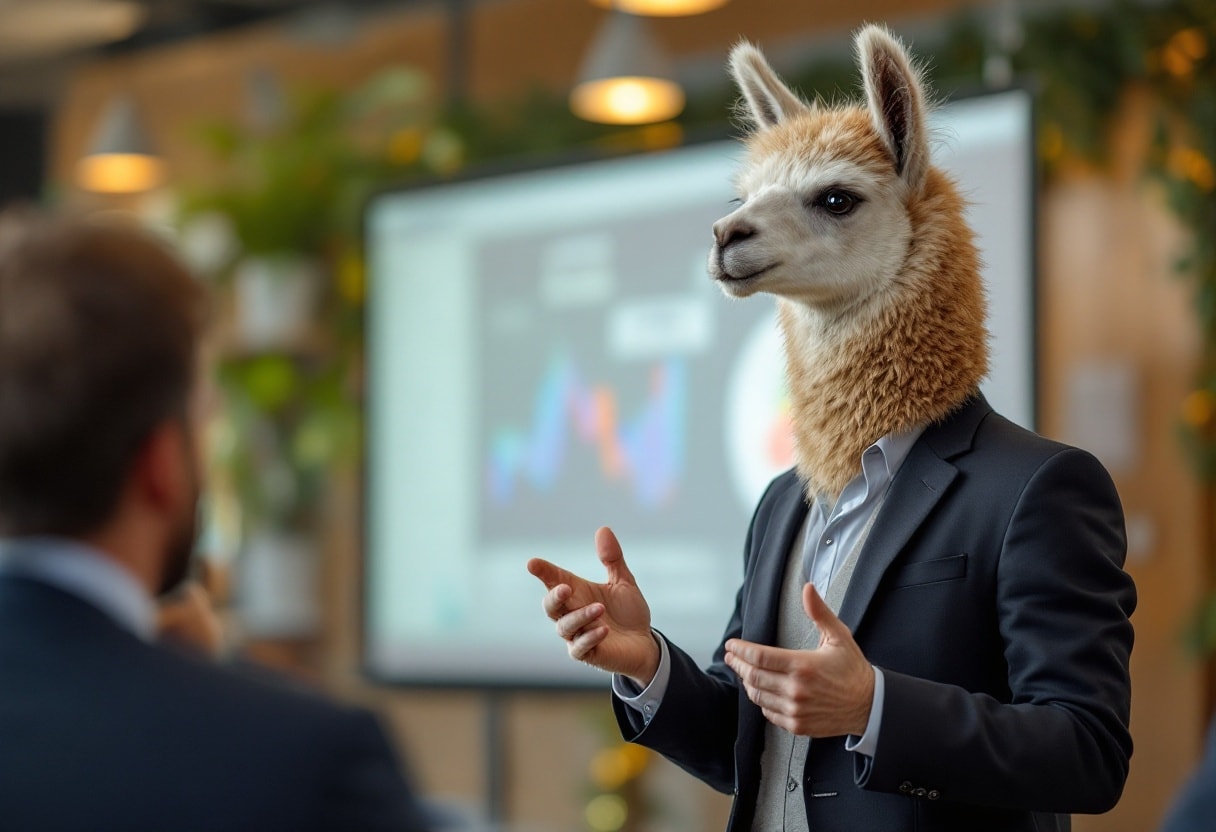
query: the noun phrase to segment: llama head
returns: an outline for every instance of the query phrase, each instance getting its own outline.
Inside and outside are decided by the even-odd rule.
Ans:
[[[861,30],[855,41],[866,94],[866,105],[834,107],[806,103],[777,77],[759,50],[745,42],[733,48],[729,69],[742,93],[742,108],[754,128],[747,140],[747,154],[736,181],[740,206],[713,225],[714,240],[709,259],[710,274],[728,295],[741,298],[762,291],[824,311],[846,309],[877,294],[897,280],[914,235],[913,208],[931,173],[926,131],[926,92],[919,72],[902,44],[882,27],[871,25]]]

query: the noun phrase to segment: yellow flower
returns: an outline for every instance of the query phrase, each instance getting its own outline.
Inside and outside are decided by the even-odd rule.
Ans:
[[[1063,156],[1065,148],[1065,142],[1062,129],[1056,124],[1046,124],[1040,132],[1040,152],[1043,159],[1049,162],[1057,161]]]
[[[1216,174],[1211,163],[1203,153],[1193,148],[1180,146],[1172,148],[1169,152],[1167,160],[1167,166],[1170,172],[1176,177],[1189,180],[1204,191],[1211,191],[1216,188]]]
[[[1211,422],[1216,411],[1216,402],[1207,390],[1200,389],[1192,392],[1184,399],[1182,407],[1182,417],[1185,423],[1196,429],[1207,427]]]
[[[1170,46],[1177,49],[1192,60],[1197,61],[1205,57],[1208,52],[1208,43],[1202,30],[1198,27],[1191,27],[1180,31],[1173,36],[1169,42]]]
[[[606,791],[616,790],[629,781],[641,775],[650,762],[650,752],[643,747],[630,743],[622,743],[610,748],[603,749],[594,756],[590,764],[590,774],[593,781],[598,787]]]
[[[613,791],[621,787],[629,778],[629,762],[618,746],[601,750],[592,759],[590,765],[590,777],[597,787],[606,791]]]
[[[416,127],[406,127],[395,132],[390,139],[388,147],[388,157],[391,162],[401,165],[407,165],[419,160],[424,147],[424,137],[422,131]]]
[[[588,826],[595,832],[615,832],[624,826],[628,818],[629,811],[627,802],[620,795],[610,794],[601,794],[589,801],[584,811],[584,817]]]
[[[1204,33],[1196,26],[1176,32],[1163,47],[1160,60],[1162,65],[1169,74],[1179,79],[1185,79],[1193,75],[1196,62],[1205,57],[1208,51],[1208,44]]]
[[[365,270],[363,260],[356,251],[352,249],[344,253],[339,262],[337,272],[337,286],[340,296],[346,301],[357,306],[363,301],[365,294]]]
[[[651,752],[643,746],[631,743],[625,743],[619,748],[619,753],[625,758],[629,775],[627,779],[632,779],[642,774],[649,765],[651,758]]]

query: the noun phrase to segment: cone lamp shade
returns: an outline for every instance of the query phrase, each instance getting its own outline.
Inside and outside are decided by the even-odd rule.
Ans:
[[[672,119],[682,111],[685,101],[683,90],[671,77],[670,67],[658,43],[653,39],[642,18],[620,12],[613,11],[596,34],[581,68],[578,82],[570,95],[570,106],[575,114],[588,121],[612,124],[644,124]]]
[[[147,137],[140,125],[134,102],[129,96],[120,96],[111,100],[104,111],[88,153],[77,163],[77,183],[83,188],[94,192],[120,194],[141,192],[157,187],[164,179],[164,162],[155,154]]]
[[[729,0],[592,0],[592,4],[606,8],[615,9],[635,15],[652,16],[680,16],[700,14],[723,6]]]

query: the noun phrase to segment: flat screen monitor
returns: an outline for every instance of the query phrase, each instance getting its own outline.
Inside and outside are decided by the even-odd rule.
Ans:
[[[364,667],[375,679],[406,684],[529,687],[605,686],[605,675],[571,660],[541,609],[542,585],[525,571],[526,560],[538,555],[595,580],[604,578],[592,544],[596,527],[611,525],[650,604],[656,627],[698,659],[708,661],[727,623],[742,576],[744,538],[753,509],[768,481],[793,463],[783,365],[771,296],[728,301],[706,275],[711,223],[728,212],[740,144],[722,139],[663,152],[485,176],[385,192],[368,203],[365,224],[369,268],[363,631]],[[1027,91],[1015,90],[955,101],[935,112],[935,159],[960,181],[985,262],[993,358],[985,393],[996,408],[1014,421],[1034,427],[1035,397],[1032,100]]]

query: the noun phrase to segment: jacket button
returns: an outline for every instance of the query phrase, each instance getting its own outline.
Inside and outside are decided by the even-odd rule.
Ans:
[[[927,791],[923,788],[918,788],[913,791],[913,795],[918,798],[923,798],[927,796]]]
[[[792,792],[796,790],[798,786],[797,780],[790,776],[787,783],[787,791]]]
[[[912,784],[908,781],[903,781],[898,788],[898,791],[902,794],[908,794],[912,788]]]
[[[935,790],[930,790],[927,795],[928,800],[937,800],[940,796],[939,791]]]

